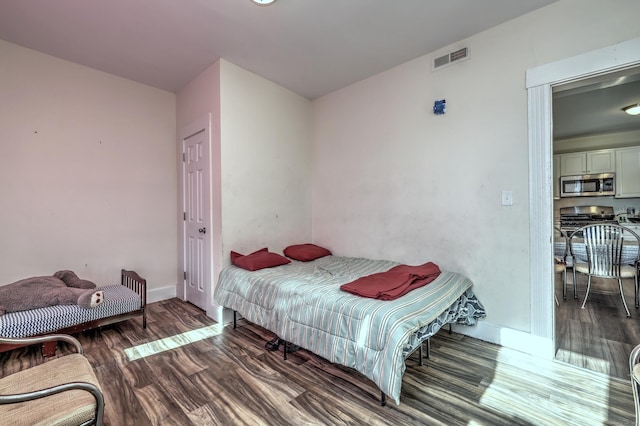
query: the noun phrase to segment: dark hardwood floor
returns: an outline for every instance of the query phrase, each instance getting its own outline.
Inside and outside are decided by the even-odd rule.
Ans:
[[[138,319],[78,335],[106,393],[106,420],[109,425],[313,425],[317,424],[390,425],[631,425],[635,418],[630,384],[558,362],[542,360],[458,334],[443,331],[432,338],[430,358],[420,367],[415,356],[407,360],[400,405],[390,402],[383,408],[379,403],[380,392],[375,385],[355,371],[332,364],[302,349],[282,360],[282,352],[267,352],[263,344],[274,336],[270,332],[241,319],[237,329],[216,324],[200,310],[177,299],[149,304],[147,330],[142,329]],[[41,361],[37,346],[0,354],[1,374],[5,375]]]
[[[560,303],[556,308],[556,360],[574,365],[625,380],[629,379],[629,355],[632,349],[640,343],[640,309],[635,309],[634,296],[634,284],[632,279],[623,280],[623,288],[631,316],[627,318],[616,280],[593,279],[592,289],[584,309],[581,309],[586,290],[587,276],[577,274],[578,290],[578,299],[573,298],[573,280],[572,273],[568,273],[568,293],[566,302],[562,297],[562,283],[560,274],[556,274],[556,294]]]

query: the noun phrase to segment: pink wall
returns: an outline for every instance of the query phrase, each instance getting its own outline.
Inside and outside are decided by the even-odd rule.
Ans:
[[[212,221],[211,230],[211,248],[212,258],[209,266],[213,284],[217,283],[217,277],[222,266],[222,247],[221,172],[220,93],[220,61],[217,61],[185,86],[177,94],[176,121],[177,121],[176,154],[178,173],[178,188],[182,188],[183,183],[182,168],[182,145],[181,140],[184,129],[196,123],[204,121],[210,118],[210,126],[211,148],[210,152],[211,192],[211,201],[210,205]],[[177,296],[182,298],[184,281],[182,273],[185,269],[183,255],[183,223],[182,219],[183,205],[182,194],[179,189],[177,200],[178,223],[177,228],[178,251],[177,255],[179,266],[177,273]],[[216,317],[215,308],[210,300],[207,306],[207,313],[211,316]]]
[[[229,264],[229,251],[250,252],[266,246],[273,251],[279,251],[291,244],[311,241],[311,149],[312,141],[310,101],[259,76],[221,59],[198,76],[177,94],[178,141],[182,129],[210,113],[212,118],[211,132],[212,196],[212,279],[214,287],[222,266]],[[206,313],[220,321],[221,312],[213,300]],[[178,219],[178,240],[182,240],[181,227],[183,222]],[[179,196],[178,211],[180,216],[182,201]],[[182,259],[182,248],[179,244],[178,255]],[[182,290],[179,286],[177,295],[182,296]],[[178,160],[179,171],[183,167]]]
[[[175,126],[175,95],[5,42],[0,40],[0,100],[0,181],[1,207],[0,256],[3,266],[0,272],[0,286],[33,275],[51,275],[58,270],[69,269],[101,285],[117,282],[121,268],[135,269],[149,281],[151,300],[166,287],[175,288],[176,253],[175,228],[176,171],[174,142]]]

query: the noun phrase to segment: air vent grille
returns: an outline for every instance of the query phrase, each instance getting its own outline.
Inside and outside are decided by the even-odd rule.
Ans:
[[[433,60],[433,68],[434,70],[450,64],[457,61],[463,60],[468,58],[468,48],[465,47],[438,57]]]
[[[467,57],[467,48],[465,47],[454,52],[450,53],[450,62],[455,62],[455,61],[463,59]]]
[[[434,65],[433,63],[434,68],[437,68],[446,65],[450,62],[449,58],[449,54],[445,55],[444,55],[435,59],[434,60]]]

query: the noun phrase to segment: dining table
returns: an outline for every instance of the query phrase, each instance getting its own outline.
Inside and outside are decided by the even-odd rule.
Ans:
[[[568,249],[566,241],[557,241],[554,241],[554,256],[563,260],[566,262],[568,267],[572,266],[574,262],[579,263],[587,263],[587,256],[585,244],[581,242],[573,242]],[[621,262],[623,264],[633,265],[638,258],[638,244],[634,243],[623,244]]]

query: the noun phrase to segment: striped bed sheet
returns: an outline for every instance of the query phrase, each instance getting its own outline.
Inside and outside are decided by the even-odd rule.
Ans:
[[[443,271],[438,278],[426,286],[416,289],[393,301],[384,301],[356,296],[339,289],[340,285],[370,274],[386,271],[399,263],[383,260],[327,256],[311,262],[293,262],[286,265],[250,272],[232,265],[223,269],[214,296],[217,303],[240,313],[244,318],[277,334],[280,338],[304,348],[330,361],[355,369],[373,381],[383,393],[399,404],[405,358],[426,339],[437,332],[442,325],[450,322],[472,325],[485,316],[484,309],[471,290],[472,282],[461,274]]]
[[[141,309],[141,297],[134,291],[122,285],[112,285],[98,288],[104,292],[104,302],[94,308],[86,308],[76,305],[58,305],[23,311],[8,313],[0,316],[0,336],[12,338],[19,338],[48,333],[86,322],[118,315]]]

